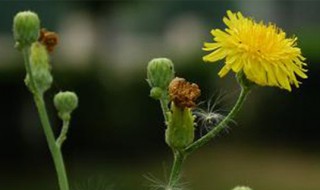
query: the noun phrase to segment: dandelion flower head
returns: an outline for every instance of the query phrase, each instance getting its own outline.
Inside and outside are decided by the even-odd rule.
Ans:
[[[213,29],[211,32],[214,42],[212,43],[204,43],[204,51],[213,51],[209,54],[204,56],[203,60],[207,62],[215,62],[225,58],[225,64],[218,74],[221,78],[226,75],[231,69],[234,73],[242,72],[245,74],[246,78],[255,83],[262,86],[274,86],[291,91],[291,85],[298,87],[301,82],[298,81],[297,76],[298,76],[304,79],[308,76],[304,73],[308,70],[302,67],[306,66],[305,59],[301,54],[301,50],[297,46],[297,37],[287,38],[286,33],[271,23],[267,25],[262,22],[257,23],[253,19],[244,17],[240,12],[234,13],[229,10],[223,20],[227,27],[224,31],[217,29]]]

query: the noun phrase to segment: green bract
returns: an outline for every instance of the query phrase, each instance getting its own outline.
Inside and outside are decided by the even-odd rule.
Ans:
[[[32,74],[36,89],[41,93],[43,93],[50,88],[53,80],[52,76],[50,72],[50,68],[48,54],[46,49],[45,46],[38,42],[34,42],[36,43],[33,43],[30,49],[30,58],[29,56],[31,72]],[[30,85],[30,77],[28,74],[25,80],[25,81],[31,91],[32,91],[36,90]]]
[[[169,115],[169,119],[166,131],[166,142],[171,148],[175,149],[180,150],[186,147],[192,143],[194,139],[194,116],[193,116],[190,108],[181,108],[177,107],[173,102],[171,105],[171,112]]]
[[[161,98],[163,94],[163,90],[161,88],[157,87],[153,87],[150,91],[150,96],[155,99],[160,99]]]

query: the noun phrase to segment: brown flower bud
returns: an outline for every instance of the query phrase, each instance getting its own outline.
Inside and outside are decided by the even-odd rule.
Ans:
[[[186,107],[191,108],[196,106],[195,100],[200,96],[201,92],[198,85],[194,83],[190,83],[188,82],[183,78],[176,77],[170,82],[169,87],[169,94],[170,100],[174,102],[177,107],[184,108]]]
[[[54,32],[48,31],[44,28],[43,27],[40,31],[40,35],[38,41],[42,43],[44,45],[45,45],[48,52],[53,52],[54,48],[58,43],[58,35]]]

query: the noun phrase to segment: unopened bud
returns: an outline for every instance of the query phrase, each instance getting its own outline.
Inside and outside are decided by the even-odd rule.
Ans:
[[[54,100],[54,104],[58,112],[59,117],[63,120],[70,120],[71,114],[73,110],[77,108],[78,104],[78,99],[77,95],[73,92],[67,91],[63,92],[60,92],[55,95]]]
[[[154,87],[158,87],[164,90],[167,90],[167,88],[170,82],[174,77],[174,67],[172,61],[166,58],[157,58],[152,60],[148,63],[147,70],[147,80],[152,88]]]
[[[29,11],[24,11],[16,14],[14,18],[13,25],[13,30],[14,38],[17,43],[18,48],[22,48],[26,46],[29,46],[34,42],[38,40],[40,28],[40,21],[38,16],[36,13]]]

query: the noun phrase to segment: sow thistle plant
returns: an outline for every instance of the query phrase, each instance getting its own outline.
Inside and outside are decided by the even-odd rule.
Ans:
[[[299,87],[300,83],[296,77],[306,79],[305,59],[301,54],[301,50],[297,46],[297,37],[288,38],[285,32],[272,23],[264,24],[262,21],[257,23],[252,18],[244,17],[240,12],[234,13],[227,10],[227,17],[223,17],[223,22],[226,24],[227,28],[223,30],[217,29],[212,29],[213,42],[205,43],[203,50],[211,52],[203,57],[204,62],[214,62],[225,59],[224,65],[218,74],[221,77],[225,76],[229,71],[233,71],[241,90],[240,94],[234,106],[228,114],[224,116],[209,109],[209,113],[197,107],[196,101],[200,94],[200,90],[197,84],[188,82],[182,78],[175,77],[174,65],[171,60],[164,58],[157,58],[150,61],[147,68],[147,80],[151,88],[150,95],[153,98],[160,101],[166,126],[165,137],[165,141],[172,150],[174,157],[170,177],[166,187],[163,188],[167,190],[181,189],[180,184],[182,166],[187,157],[192,153],[205,145],[224,130],[225,130],[239,112],[247,96],[254,86],[271,86],[290,91],[292,90],[292,86]],[[200,124],[204,124],[209,131],[197,140],[194,135],[196,126],[195,121],[196,116]],[[249,187],[241,186],[237,186],[233,190],[251,190]]]
[[[25,83],[32,94],[35,102],[46,139],[51,153],[57,174],[60,190],[69,190],[69,185],[67,175],[61,150],[63,144],[67,137],[68,130],[72,112],[77,108],[78,102],[78,97],[74,92],[66,91],[57,93],[54,97],[53,101],[58,113],[59,118],[62,120],[62,125],[60,135],[56,138],[50,123],[45,104],[44,97],[45,92],[50,89],[53,79],[51,72],[51,67],[48,53],[53,51],[58,41],[58,37],[56,33],[48,31],[44,29],[40,29],[40,20],[36,13],[29,11],[23,11],[25,12],[20,12],[14,17],[13,26],[13,32],[16,43],[16,47],[23,55],[26,72]]]
[[[214,62],[225,59],[225,63],[218,74],[221,78],[231,71],[235,73],[241,92],[234,106],[229,113],[225,116],[215,111],[213,106],[206,111],[198,107],[197,100],[201,94],[198,84],[189,82],[183,78],[175,76],[174,62],[166,58],[157,58],[150,61],[147,67],[147,82],[151,88],[150,96],[160,102],[166,127],[165,134],[165,141],[172,150],[174,158],[169,179],[166,185],[159,184],[159,188],[167,190],[182,190],[181,175],[183,163],[189,155],[205,145],[228,127],[240,110],[247,96],[254,86],[272,86],[291,91],[293,86],[298,88],[300,84],[298,77],[306,79],[305,59],[301,54],[301,50],[297,46],[297,37],[287,38],[286,33],[271,23],[265,25],[262,21],[258,23],[251,18],[244,17],[240,12],[234,13],[227,10],[227,17],[222,18],[227,27],[223,30],[217,29],[212,30],[213,42],[205,43],[203,50],[211,52],[203,57],[204,62]],[[53,103],[58,112],[58,116],[62,121],[61,133],[56,137],[51,126],[47,112],[44,97],[45,92],[49,90],[53,81],[50,62],[49,53],[53,51],[58,41],[58,37],[56,33],[41,29],[40,20],[36,13],[29,11],[20,12],[14,17],[13,26],[13,33],[17,48],[23,55],[26,72],[25,84],[33,96],[48,145],[57,173],[60,190],[69,190],[69,184],[61,149],[64,142],[66,140],[72,113],[78,106],[78,96],[73,92],[67,91],[58,93],[54,96]],[[206,133],[197,140],[195,136],[196,121],[207,129]],[[232,190],[252,190],[247,186],[237,186]]]

